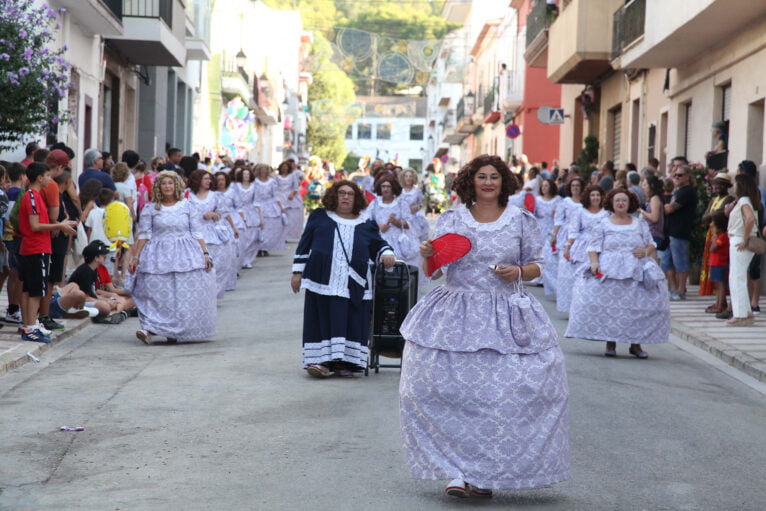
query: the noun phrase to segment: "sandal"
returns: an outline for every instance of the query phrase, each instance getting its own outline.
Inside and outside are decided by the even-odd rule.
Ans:
[[[305,368],[308,374],[314,377],[319,378],[327,378],[333,374],[326,366],[319,364],[310,364]]]
[[[705,310],[706,313],[720,313],[726,310],[716,305],[709,305]]]
[[[493,491],[490,489],[479,488],[469,484],[470,492],[472,496],[484,498],[491,498],[493,495]]]
[[[450,496],[459,497],[464,498],[469,496],[469,486],[465,482],[460,479],[453,479],[447,486],[445,489],[445,493]]]

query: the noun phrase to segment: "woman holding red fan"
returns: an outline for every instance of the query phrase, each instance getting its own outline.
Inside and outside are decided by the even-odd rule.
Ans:
[[[446,275],[446,282],[426,295],[411,311],[400,330],[405,340],[400,388],[400,415],[405,455],[413,478],[452,480],[445,490],[448,495],[491,497],[493,489],[512,489],[536,487],[563,481],[569,477],[568,418],[568,390],[564,362],[556,331],[540,303],[524,289],[522,282],[539,277],[543,266],[542,243],[536,218],[530,213],[508,204],[508,199],[519,186],[505,163],[497,156],[481,155],[462,168],[453,185],[463,205],[442,213],[435,230],[437,238],[449,233],[470,239],[471,251],[434,273],[434,279]],[[427,241],[420,244],[421,257],[434,257],[434,245]]]
[[[613,189],[605,198],[604,209],[614,214],[599,222],[594,228],[586,248],[590,261],[580,266],[574,288],[569,323],[565,336],[606,341],[605,356],[616,357],[616,342],[630,343],[629,353],[639,358],[647,358],[648,354],[641,348],[641,343],[663,343],[668,341],[670,325],[669,300],[667,284],[663,272],[653,257],[655,249],[653,239],[646,221],[631,215],[639,209],[638,197],[624,189]],[[619,304],[619,313],[615,313],[615,304]]]

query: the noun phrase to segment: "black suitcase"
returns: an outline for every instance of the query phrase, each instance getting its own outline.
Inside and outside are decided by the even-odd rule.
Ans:
[[[409,312],[416,303],[418,295],[418,268],[398,260],[391,269],[387,270],[381,265],[375,267],[373,279],[373,292],[372,317],[369,344],[369,362],[364,374],[369,374],[369,369],[374,369],[377,374],[380,368],[401,368],[401,364],[380,364],[380,357],[381,353],[388,358],[401,358],[404,345],[404,340],[399,331],[400,326]]]

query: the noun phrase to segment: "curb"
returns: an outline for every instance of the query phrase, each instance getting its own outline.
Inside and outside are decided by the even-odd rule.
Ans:
[[[38,357],[55,346],[82,331],[93,323],[88,318],[79,320],[78,322],[64,331],[56,334],[50,344],[28,342],[19,340],[19,344],[1,355],[0,358],[0,377],[12,370],[22,366],[31,361],[27,353],[32,355]],[[18,325],[13,325],[14,329]]]
[[[686,324],[677,320],[671,320],[671,334],[691,344],[708,352],[729,365],[762,382],[766,382],[766,364],[749,354],[733,347],[693,328]]]

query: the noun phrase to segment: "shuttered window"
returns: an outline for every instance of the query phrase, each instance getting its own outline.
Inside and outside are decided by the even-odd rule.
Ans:
[[[618,107],[610,111],[612,129],[611,138],[612,152],[611,159],[614,163],[616,168],[620,168],[621,158],[621,147],[622,125],[622,114],[621,107]]]

